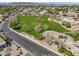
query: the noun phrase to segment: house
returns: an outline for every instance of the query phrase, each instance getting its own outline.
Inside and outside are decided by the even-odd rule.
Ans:
[[[3,16],[4,15],[0,15],[0,22],[2,22]]]

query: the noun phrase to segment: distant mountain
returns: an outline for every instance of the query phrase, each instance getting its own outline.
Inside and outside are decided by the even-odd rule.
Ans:
[[[54,5],[52,4],[59,5],[79,5],[79,2],[36,2],[41,4],[45,4]]]
[[[39,4],[39,3],[27,2],[8,2],[10,3],[4,2],[0,2],[0,5],[7,6],[24,6],[35,5]]]
[[[18,6],[27,6],[40,5],[79,5],[79,2],[0,2],[0,5],[7,6],[15,6],[13,5]]]

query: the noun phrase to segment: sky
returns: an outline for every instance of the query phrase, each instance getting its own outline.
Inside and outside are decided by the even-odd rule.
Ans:
[[[4,2],[8,2],[6,4],[8,3],[15,2],[54,2],[55,4],[79,4],[79,0],[0,0],[0,4],[4,4]],[[49,3],[51,4],[53,3]],[[57,3],[57,2],[58,2],[59,3]],[[61,3],[61,2],[62,2],[63,3]],[[72,2],[73,3],[71,3],[71,2]]]
[[[75,2],[73,1],[78,2],[79,2],[79,0],[0,0],[0,2]]]

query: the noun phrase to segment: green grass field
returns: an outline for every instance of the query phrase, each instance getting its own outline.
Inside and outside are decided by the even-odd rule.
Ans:
[[[18,17],[17,15],[17,21],[14,21],[10,22],[11,29],[12,27],[13,29],[21,32],[25,32],[34,36],[39,39],[40,37],[41,39],[41,33],[47,30],[51,30],[59,32],[65,32],[69,31],[64,28],[59,24],[52,21],[48,21],[48,16],[47,15],[39,16],[23,16],[19,15]],[[40,31],[38,32],[36,32],[34,28],[35,28],[36,24],[37,25],[40,24]],[[49,28],[45,29],[45,26],[43,25],[48,25],[46,26]],[[39,30],[39,29],[38,28],[38,30]]]
[[[63,47],[60,47],[59,50],[60,53],[62,53],[66,56],[73,56],[73,54],[69,51]]]
[[[79,41],[79,30],[77,31],[76,31],[72,33],[65,33],[70,36],[75,40],[73,41]]]

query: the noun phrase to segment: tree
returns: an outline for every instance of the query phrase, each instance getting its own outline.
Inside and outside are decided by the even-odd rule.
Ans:
[[[63,25],[68,28],[72,27],[71,26],[70,22],[64,22]]]

